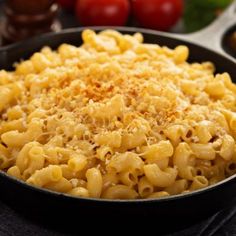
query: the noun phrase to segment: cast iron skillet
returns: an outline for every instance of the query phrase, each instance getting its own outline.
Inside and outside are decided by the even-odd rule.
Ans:
[[[112,219],[117,215],[121,223],[126,219],[143,219],[150,216],[157,221],[155,231],[161,230],[166,223],[168,223],[168,230],[177,225],[182,226],[204,218],[221,209],[232,202],[236,196],[236,175],[207,188],[187,194],[167,197],[162,199],[144,200],[108,200],[100,199],[78,198],[55,192],[30,186],[21,181],[10,177],[1,171],[0,174],[0,198],[13,208],[27,214],[44,220],[49,218],[49,221],[62,221],[64,226],[66,222],[70,222],[74,219],[78,220],[80,216],[90,217],[98,220],[107,216]],[[236,83],[236,67],[235,60],[223,52],[221,42],[226,28],[230,28],[233,24],[232,16],[236,2],[220,17],[220,19],[201,32],[189,35],[176,35],[143,29],[123,27],[116,29],[123,33],[130,34],[137,32],[143,33],[146,42],[151,43],[157,43],[161,45],[165,45],[172,48],[180,44],[184,44],[188,46],[191,52],[190,61],[195,61],[199,62],[209,60],[215,63],[218,72],[228,71]],[[76,28],[62,31],[58,33],[52,33],[37,37],[27,41],[0,49],[0,63],[2,69],[11,69],[12,64],[20,59],[29,57],[32,53],[39,50],[42,46],[47,45],[56,48],[62,43],[68,43],[76,45],[81,45],[81,33],[84,28]],[[99,31],[108,27],[95,27],[94,30]]]

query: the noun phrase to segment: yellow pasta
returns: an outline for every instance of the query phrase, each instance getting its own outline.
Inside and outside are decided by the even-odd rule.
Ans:
[[[154,188],[153,184],[149,182],[147,178],[145,177],[146,176],[142,177],[138,183],[138,191],[141,197],[144,197],[149,196],[154,192]]]
[[[87,159],[84,155],[78,154],[80,155],[73,155],[72,158],[69,159],[68,163],[68,167],[72,169],[72,171],[78,172],[79,171],[83,170],[87,164]]]
[[[98,145],[102,146],[100,145],[105,145],[113,148],[114,147],[120,147],[121,145],[121,140],[122,136],[121,136],[120,132],[114,131],[113,132],[109,132],[101,134],[95,136],[95,141]]]
[[[222,158],[228,161],[232,159],[235,154],[235,142],[232,136],[228,135],[225,135],[223,138],[222,147],[221,145],[220,153],[219,153]]]
[[[193,151],[193,152],[196,156],[198,158],[206,160],[214,160],[215,158],[216,153],[213,146],[212,147],[212,143],[203,144],[197,143],[192,143],[190,146]]]
[[[44,168],[40,170],[37,170],[26,182],[30,184],[32,184],[39,187],[42,187],[48,184],[54,183],[60,181],[62,178],[62,172],[60,167],[56,165],[49,165],[49,166]]]
[[[29,159],[27,168],[24,170],[23,174],[23,178],[26,179],[32,175],[36,170],[39,170],[43,168],[44,166],[45,161],[44,152],[43,148],[37,145],[34,146],[29,149],[28,153],[28,157]]]
[[[30,160],[29,154],[30,150],[34,147],[36,147],[40,144],[37,142],[30,142],[24,145],[24,146],[18,154],[16,158],[16,162],[15,163],[16,165],[19,169],[22,174],[28,167],[30,162]]]
[[[170,186],[164,189],[164,191],[165,191],[171,195],[174,195],[179,194],[185,191],[188,187],[188,181],[185,179],[180,179],[182,180],[177,180]]]
[[[170,141],[160,141],[159,143],[155,144],[145,147],[142,148],[142,151],[144,151],[143,157],[146,159],[147,163],[155,163],[162,169],[164,169],[168,167],[169,159],[173,154],[173,147]]]
[[[142,160],[138,155],[138,154],[130,152],[126,152],[126,153],[115,155],[117,156],[113,156],[113,157],[108,164],[107,167],[108,170],[117,172],[118,173],[125,171],[131,170],[139,173],[143,171],[144,162]]]
[[[190,190],[197,190],[205,187],[208,186],[209,183],[208,182],[207,178],[203,176],[195,176],[193,179],[193,181],[190,187]]]
[[[10,167],[7,171],[7,172],[9,175],[17,178],[20,179],[22,178],[21,175],[19,168],[17,166],[14,166]]]
[[[72,185],[67,179],[63,178],[60,179],[60,180],[56,182],[52,182],[45,185],[44,187],[51,190],[59,192],[68,192],[72,190]]]
[[[0,145],[0,167],[4,169],[10,166],[11,164],[11,159],[9,151],[6,147],[1,144]]]
[[[194,191],[216,183],[236,173],[236,86],[232,81],[228,73],[214,74],[215,68],[211,62],[188,63],[189,50],[187,46],[180,45],[173,49],[155,44],[144,43],[143,35],[139,33],[131,35],[108,29],[98,33],[88,29],[82,32],[82,45],[78,47],[64,43],[55,51],[47,47],[35,53],[27,60],[17,63],[15,71],[0,70],[0,169],[10,175],[32,185],[78,197],[118,199],[159,198]]]
[[[29,123],[28,128],[26,131],[27,132],[19,132],[18,130],[14,130],[4,133],[1,135],[1,139],[4,143],[10,147],[15,146],[21,147],[26,144],[37,139],[42,133],[42,126],[43,128],[42,120],[34,119]]]
[[[90,168],[92,169],[88,169],[86,173],[87,183],[87,187],[89,194],[90,197],[96,198],[100,197],[102,190],[102,178],[101,174],[99,170],[95,168]]]
[[[170,195],[168,192],[162,191],[158,191],[160,192],[155,192],[149,195],[147,198],[151,198],[149,199],[154,198],[159,198],[166,197]]]
[[[145,175],[147,178],[154,186],[159,187],[167,187],[173,184],[175,181],[177,174],[177,170],[174,168],[167,167],[163,172],[156,164],[149,164],[144,166],[144,171]]]
[[[213,128],[213,124],[210,122],[199,122],[199,123],[195,130],[196,135],[198,138],[200,143],[207,143],[211,140],[212,136],[211,132]]]
[[[189,180],[193,179],[193,178],[195,175],[195,170],[193,166],[195,161],[193,155],[193,153],[191,149],[187,143],[183,143],[183,142],[176,147],[174,156],[173,158],[173,162],[175,166],[176,166],[178,170],[178,174],[181,178]]]
[[[137,184],[138,182],[138,174],[134,172],[136,171],[124,171],[126,172],[121,172],[118,176],[119,179],[124,185],[131,186],[131,187]]]
[[[127,186],[123,185],[118,185],[108,188],[103,194],[103,198],[112,199],[134,199],[138,197],[138,195],[136,191]]]
[[[69,194],[73,196],[80,197],[89,197],[89,194],[87,189],[82,187],[77,187],[75,188],[71,189],[73,190],[68,191]]]

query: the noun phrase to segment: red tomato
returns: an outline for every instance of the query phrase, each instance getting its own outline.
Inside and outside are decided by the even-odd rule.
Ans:
[[[128,18],[130,8],[130,4],[128,0],[77,0],[76,10],[76,14],[80,22],[84,25],[92,26],[93,25],[98,25],[116,26],[120,26],[125,25],[126,22]]]
[[[57,0],[57,3],[62,7],[69,10],[73,10],[76,3],[76,0]]]
[[[132,0],[133,13],[136,19],[141,26],[153,29],[162,30],[167,31],[168,30],[177,23],[183,12],[183,0]]]

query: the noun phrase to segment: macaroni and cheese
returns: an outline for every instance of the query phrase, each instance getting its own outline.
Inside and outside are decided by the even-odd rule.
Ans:
[[[187,63],[189,51],[187,47],[182,45],[172,49],[154,44],[143,43],[143,37],[139,32],[132,35],[125,35],[113,30],[106,30],[97,34],[91,30],[84,30],[82,34],[83,44],[79,47],[63,44],[55,51],[47,47],[33,54],[31,58],[17,64],[14,72],[0,71],[0,169],[15,177],[32,185],[80,197],[119,199],[155,198],[184,193],[203,188],[221,181],[236,172],[236,85],[232,83],[229,73],[214,74],[214,66],[211,62]]]

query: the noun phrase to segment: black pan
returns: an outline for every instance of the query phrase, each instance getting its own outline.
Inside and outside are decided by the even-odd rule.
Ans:
[[[112,219],[119,225],[120,222],[124,223],[125,219],[141,219],[141,221],[150,217],[156,221],[155,232],[165,229],[164,225],[168,225],[168,230],[174,229],[173,227],[186,225],[205,218],[218,211],[230,204],[236,199],[236,174],[210,187],[183,195],[171,196],[162,199],[144,200],[106,200],[100,199],[78,198],[38,188],[28,185],[21,181],[11,177],[0,170],[0,198],[10,206],[15,209],[30,216],[43,220],[62,222],[64,226],[76,219],[77,223],[69,226],[78,230],[79,219],[80,217],[89,221],[102,219],[105,227],[107,223],[104,219],[104,217]],[[186,44],[190,49],[191,54],[189,61],[212,61],[216,66],[218,72],[229,72],[236,83],[236,67],[235,60],[227,55],[223,55],[223,50],[220,42],[226,29],[232,27],[232,21],[227,19],[232,11],[232,6],[226,13],[222,15],[220,19],[203,32],[190,35],[176,35],[136,28],[128,28],[124,27],[116,29],[123,33],[130,34],[137,32],[142,32],[146,43],[157,43],[172,48],[180,44]],[[0,49],[0,61],[2,69],[11,69],[13,63],[21,59],[29,57],[32,53],[39,50],[46,45],[56,48],[62,43],[68,43],[76,45],[81,45],[81,33],[84,28],[76,28],[62,31],[58,33],[51,33],[31,39],[27,41]],[[200,46],[201,42],[205,42],[207,47],[212,46],[213,50]],[[94,30],[99,31],[108,27],[95,27]],[[199,39],[202,34],[204,39]],[[134,227],[139,228],[138,224]],[[116,219],[120,218],[118,223]]]

